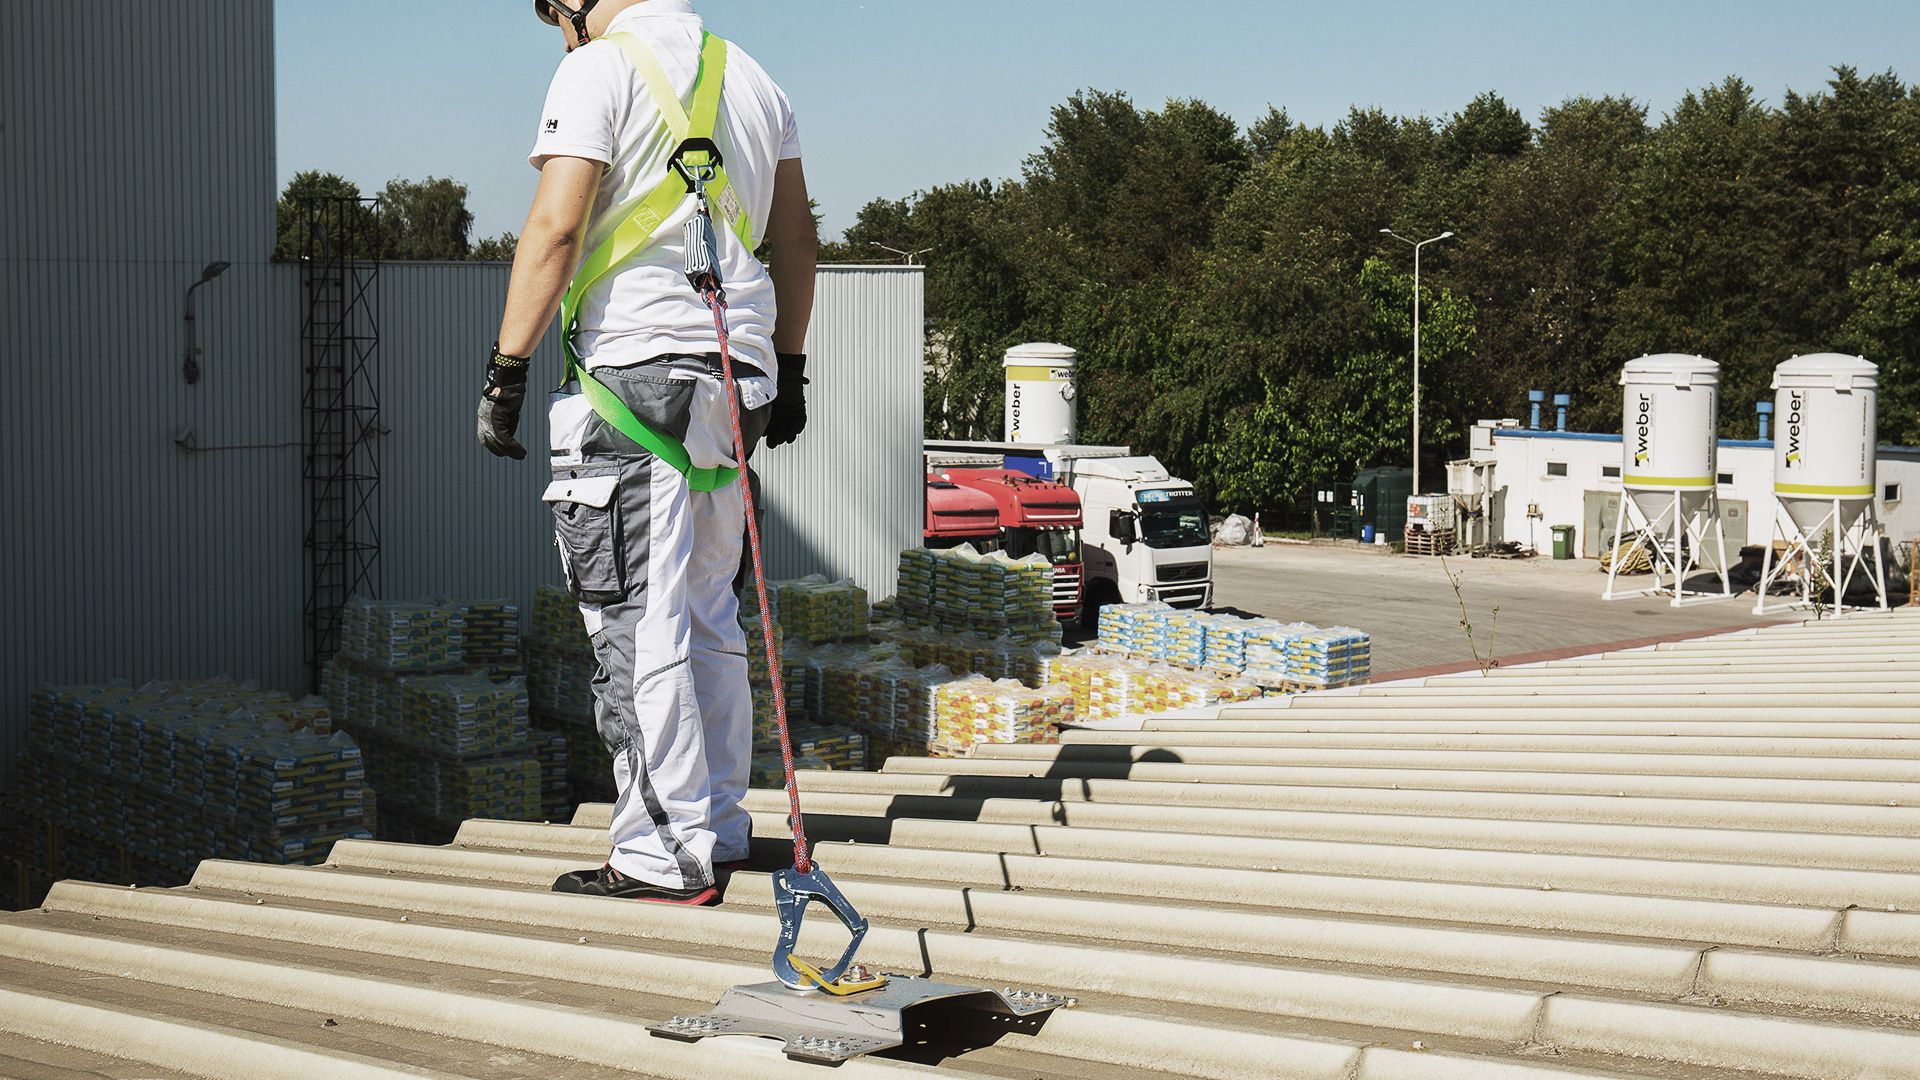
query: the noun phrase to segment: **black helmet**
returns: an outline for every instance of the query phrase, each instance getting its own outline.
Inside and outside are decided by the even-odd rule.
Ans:
[[[572,23],[577,35],[584,41],[587,37],[585,24],[587,16],[596,5],[599,0],[573,0],[579,6],[575,8],[556,0],[533,0],[533,6],[536,16],[550,25],[559,26],[559,17],[564,16]]]

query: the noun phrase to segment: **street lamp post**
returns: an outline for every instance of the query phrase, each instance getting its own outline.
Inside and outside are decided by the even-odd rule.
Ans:
[[[896,248],[870,240],[870,245],[901,256],[903,265],[914,265],[914,260],[920,256],[937,249],[931,246],[909,251]]]
[[[199,357],[202,351],[197,342],[193,298],[194,291],[212,281],[229,268],[230,263],[226,261],[214,261],[204,267],[200,277],[188,290],[186,295],[185,314],[187,337],[187,348],[182,368],[183,380],[189,384],[196,384],[200,377]]]
[[[1415,242],[1394,232],[1389,228],[1382,228],[1379,232],[1411,245],[1414,250],[1413,346],[1412,438],[1413,442],[1412,494],[1421,495],[1420,478],[1420,456],[1421,452],[1420,427],[1420,249],[1427,244],[1452,237],[1454,233],[1450,230],[1424,240]]]

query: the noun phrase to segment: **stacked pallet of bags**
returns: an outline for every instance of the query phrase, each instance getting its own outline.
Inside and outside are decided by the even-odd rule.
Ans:
[[[349,734],[335,730],[326,704],[223,679],[41,688],[28,698],[28,742],[8,801],[32,850],[20,852],[23,864],[48,874],[169,886],[185,882],[202,859],[217,858],[290,863],[320,862],[338,839],[370,837],[376,819],[359,746]]]
[[[503,601],[376,601],[354,596],[343,610],[341,650],[328,664],[321,682],[339,725],[362,742],[370,784],[379,792],[382,838],[443,843],[469,817],[539,820],[565,815],[571,802],[565,779],[569,745],[563,733],[533,729],[528,681],[512,669],[520,654],[517,638],[518,608]]]

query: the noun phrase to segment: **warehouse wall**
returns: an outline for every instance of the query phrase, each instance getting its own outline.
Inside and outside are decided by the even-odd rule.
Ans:
[[[290,448],[185,453],[173,437],[189,426],[201,446],[297,441],[300,384],[296,284],[284,268],[270,267],[275,191],[271,5],[253,0],[104,0],[70,10],[25,3],[0,4],[0,328],[0,460],[5,462],[6,525],[0,529],[0,789],[24,740],[26,694],[37,684],[230,672],[288,686],[300,673],[300,451]],[[194,387],[182,381],[185,290],[214,259],[234,266],[196,294],[205,377]]]
[[[771,571],[780,578],[816,572],[852,577],[876,600],[894,592],[899,551],[922,543],[925,468],[922,460],[924,339],[923,276],[920,267],[832,267],[821,268],[807,350],[810,416],[808,432],[792,445],[764,452],[758,465],[767,493]]]
[[[509,273],[503,265],[390,263],[381,271],[380,442],[381,588],[387,597],[507,596],[528,604],[535,586],[560,580],[547,511],[539,499],[548,479],[540,461],[547,436],[542,402],[530,401],[520,439],[534,452],[523,463],[493,458],[475,443],[473,410],[486,346],[499,317]],[[920,535],[923,321],[920,267],[822,267],[809,337],[810,428],[797,443],[759,454],[769,517],[767,536],[770,572],[780,577],[816,572],[852,577],[877,598],[892,593],[898,550],[917,544]],[[560,370],[556,335],[549,334],[535,360],[535,384],[551,386]]]

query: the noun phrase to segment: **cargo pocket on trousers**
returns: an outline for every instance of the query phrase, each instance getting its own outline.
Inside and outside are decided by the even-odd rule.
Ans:
[[[622,524],[617,491],[620,478],[616,472],[603,475],[558,477],[551,482],[544,496],[554,513],[556,544],[560,551],[568,587],[575,599],[589,603],[614,603],[625,599],[630,591],[622,548]]]

